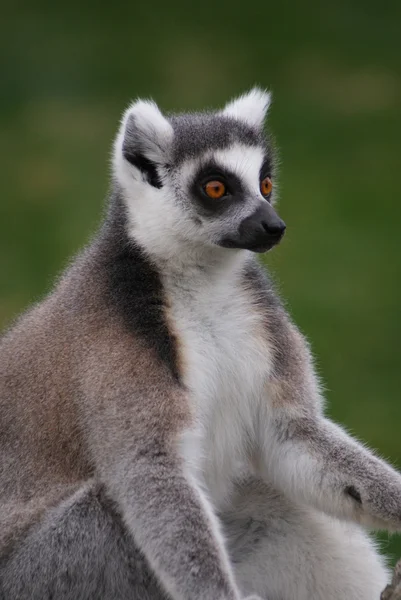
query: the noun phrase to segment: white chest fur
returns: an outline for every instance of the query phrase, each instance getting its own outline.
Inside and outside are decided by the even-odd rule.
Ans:
[[[254,438],[252,432],[258,417],[258,408],[266,391],[266,382],[271,366],[271,359],[261,314],[254,305],[251,295],[245,288],[238,271],[213,278],[201,273],[190,283],[177,281],[168,286],[174,330],[178,334],[184,362],[184,382],[190,391],[196,417],[196,427],[185,434],[182,446],[185,459],[200,484],[205,487],[215,506],[222,506],[230,490],[230,484],[249,464],[250,449],[247,442]]]

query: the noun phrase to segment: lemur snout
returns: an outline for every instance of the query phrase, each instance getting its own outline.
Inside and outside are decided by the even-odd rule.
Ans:
[[[270,249],[280,241],[284,234],[286,226],[282,219],[279,217],[270,204],[264,202],[261,207],[250,216],[245,219],[241,224],[239,230],[240,235],[244,242],[245,246],[250,250],[257,252],[264,252]]]
[[[278,219],[278,222],[272,224],[268,222],[262,221],[262,225],[267,234],[272,238],[280,241],[284,234],[285,233],[286,225],[281,219]]]
[[[273,208],[269,203],[264,202],[256,211],[242,221],[237,232],[226,238],[223,242],[224,246],[229,247],[247,249],[252,251],[261,253],[269,250],[275,246],[280,241],[284,234],[286,227],[285,223],[277,214]]]

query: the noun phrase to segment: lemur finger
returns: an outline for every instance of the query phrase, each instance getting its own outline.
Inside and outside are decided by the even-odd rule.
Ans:
[[[360,482],[346,488],[345,492],[352,498],[358,509],[358,504],[362,511],[376,518],[388,527],[394,530],[401,530],[401,475],[391,468],[377,460],[372,465],[372,469],[367,471],[365,476],[361,475]],[[367,525],[371,524],[368,518]],[[381,523],[376,523],[379,527]]]

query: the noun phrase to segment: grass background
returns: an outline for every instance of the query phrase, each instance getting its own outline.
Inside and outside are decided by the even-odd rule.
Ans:
[[[111,142],[122,110],[133,97],[150,94],[167,110],[199,109],[223,104],[227,99],[257,83],[274,91],[269,125],[278,140],[281,157],[281,213],[288,226],[285,242],[267,258],[295,319],[311,341],[327,391],[329,414],[401,468],[401,310],[400,174],[401,170],[401,3],[397,0],[266,1],[205,0],[197,4],[182,0],[143,2],[56,2],[19,0],[2,7],[0,30],[0,157],[2,188],[0,215],[1,306],[0,325],[7,326],[15,315],[46,292],[64,265],[97,227],[107,190]],[[384,549],[392,557],[401,556],[401,538],[382,537]]]

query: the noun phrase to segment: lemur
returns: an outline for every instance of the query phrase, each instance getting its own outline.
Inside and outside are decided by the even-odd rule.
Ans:
[[[364,527],[401,530],[401,475],[324,416],[322,396],[308,345],[290,318],[255,255],[272,249],[283,237],[285,226],[273,207],[276,194],[273,147],[264,131],[270,94],[256,88],[217,111],[164,116],[154,102],[137,100],[125,112],[112,154],[112,188],[107,213],[98,234],[61,277],[51,294],[19,319],[1,341],[0,448],[0,597],[4,600],[238,600],[252,594],[268,600],[377,600],[389,577],[386,567]]]

